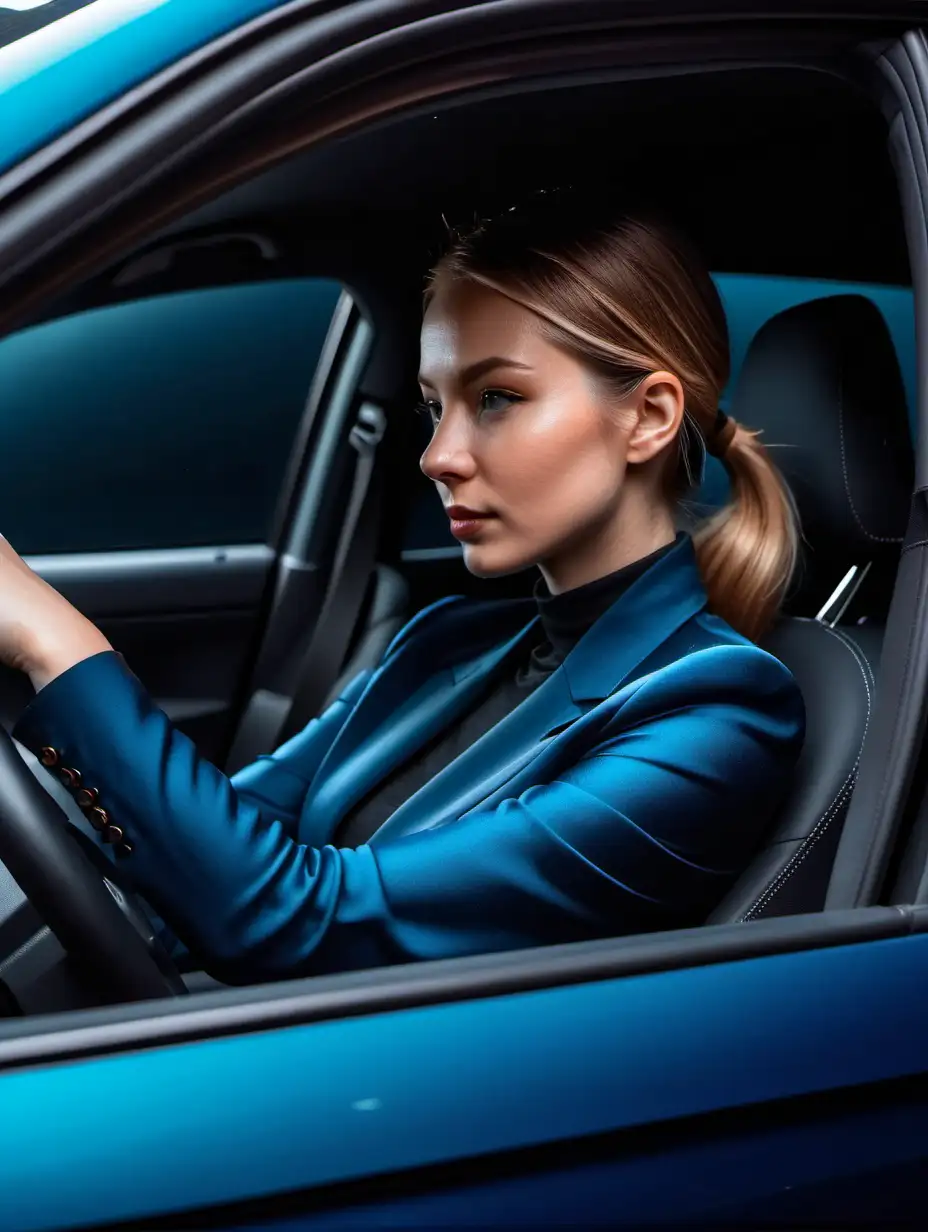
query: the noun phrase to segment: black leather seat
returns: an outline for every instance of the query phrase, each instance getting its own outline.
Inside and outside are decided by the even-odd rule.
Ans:
[[[806,741],[789,794],[762,850],[710,918],[710,922],[740,921],[821,910],[870,718],[883,634],[880,619],[845,625],[811,615],[838,588],[830,611],[841,613],[843,580],[846,594],[868,565],[877,576],[892,577],[901,547],[914,483],[914,464],[904,391],[894,347],[882,316],[869,300],[858,296],[834,296],[792,308],[769,321],[752,343],[731,406],[734,417],[762,431],[796,498],[803,527],[805,567],[787,610],[806,610],[807,616],[786,616],[761,644],[789,667],[803,692],[807,718]]]

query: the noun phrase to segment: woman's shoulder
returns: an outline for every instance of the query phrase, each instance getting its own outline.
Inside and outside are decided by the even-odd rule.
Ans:
[[[789,668],[772,653],[740,634],[718,616],[704,610],[689,621],[666,646],[660,662],[650,664],[636,682],[651,698],[660,693],[661,703],[693,704],[698,701],[714,702],[720,705],[736,703],[742,709],[787,714],[803,726],[805,709],[800,688]]]

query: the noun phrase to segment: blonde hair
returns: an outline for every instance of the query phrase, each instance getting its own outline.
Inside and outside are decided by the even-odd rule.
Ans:
[[[550,198],[509,212],[456,236],[432,272],[425,295],[429,298],[439,278],[467,279],[498,292],[532,311],[544,322],[546,336],[589,368],[620,399],[653,370],[675,372],[684,390],[686,409],[665,484],[668,498],[679,503],[691,489],[706,448],[720,456],[730,478],[731,502],[695,527],[693,540],[710,608],[748,638],[757,639],[772,625],[795,570],[800,535],[793,498],[757,433],[719,414],[719,399],[729,377],[729,345],[725,312],[711,276],[683,239],[664,224],[633,217],[609,217],[581,202],[579,209]]]

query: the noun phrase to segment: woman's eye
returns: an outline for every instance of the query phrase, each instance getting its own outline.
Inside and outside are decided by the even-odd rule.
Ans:
[[[521,401],[520,396],[504,390],[489,389],[482,391],[479,402],[480,411],[492,413],[504,411],[515,402]]]
[[[416,405],[415,409],[417,413],[424,415],[429,416],[432,422],[433,426],[438,422],[441,416],[441,404],[434,400],[423,400]]]

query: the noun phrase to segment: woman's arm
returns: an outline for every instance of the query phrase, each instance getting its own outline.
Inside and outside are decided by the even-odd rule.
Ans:
[[[115,654],[99,654],[75,667],[36,698],[15,735],[33,751],[50,744],[101,793],[101,802],[134,848],[125,863],[137,886],[210,973],[227,983],[249,982],[566,941],[671,926],[708,912],[755,847],[802,744],[802,707],[797,688],[783,665],[752,647],[736,646],[700,651],[624,690],[586,755],[549,781],[435,830],[353,850],[306,847],[249,801],[174,728]]]
[[[272,754],[258,757],[254,762],[238,771],[231,779],[232,786],[243,801],[250,802],[269,818],[278,818],[291,834],[295,835],[304,798],[313,777],[363,691],[372,674],[371,670],[365,670],[354,677],[324,712]]]
[[[291,834],[295,835],[304,797],[315,774],[372,677],[408,639],[416,634],[435,612],[461,600],[462,596],[450,596],[437,601],[418,611],[393,637],[383,654],[377,668],[363,671],[351,679],[334,702],[319,716],[271,755],[259,757],[250,765],[237,772],[231,781],[237,793],[244,801],[253,803],[267,819],[277,819],[283,822]]]
[[[103,634],[62,596],[26,565],[5,538],[0,534],[0,662],[28,674],[37,692],[53,698],[58,690],[48,693],[49,687],[88,660],[114,650]],[[308,785],[373,673],[366,671],[352,679],[335,702],[274,754],[260,758],[233,777],[232,785],[241,798],[294,833]],[[384,663],[432,611],[454,600],[443,599],[419,612],[397,633],[383,655]]]

